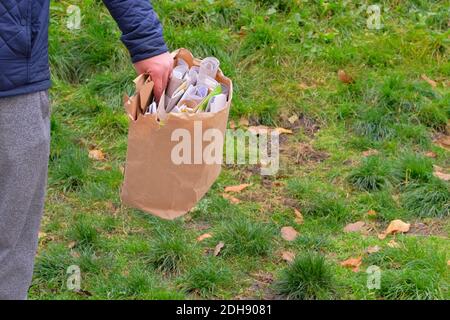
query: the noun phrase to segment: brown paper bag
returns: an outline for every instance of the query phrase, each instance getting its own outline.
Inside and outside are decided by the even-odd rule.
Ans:
[[[220,174],[225,133],[232,97],[233,88],[231,80],[225,77],[219,69],[216,80],[227,85],[230,91],[226,108],[217,113],[165,113],[163,109],[164,103],[160,101],[157,114],[145,115],[140,111],[141,99],[148,99],[142,95],[139,89],[152,87],[151,85],[145,86],[146,80],[141,78],[135,82],[137,87],[136,92],[132,99],[125,98],[125,109],[132,120],[130,121],[128,139],[128,147],[124,181],[122,186],[121,195],[122,202],[127,205],[144,211],[165,219],[174,219],[189,212],[206,193]],[[211,143],[208,138],[204,139],[203,134],[209,129],[216,129],[220,131],[221,137],[219,154],[216,159],[220,159],[219,163],[212,163],[201,158],[195,148],[205,150]],[[184,133],[189,133],[190,137],[191,163],[175,164],[171,156],[174,151],[179,150],[181,138],[172,142],[175,129],[185,129]],[[190,66],[199,65],[200,60],[193,58],[192,54],[186,49],[179,49],[173,53],[175,60],[182,57]],[[183,141],[185,147],[187,142]],[[185,156],[183,152],[178,153]]]

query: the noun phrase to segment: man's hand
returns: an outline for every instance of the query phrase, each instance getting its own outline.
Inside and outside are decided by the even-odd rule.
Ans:
[[[154,83],[154,93],[156,101],[160,101],[159,100],[164,90],[166,89],[168,81],[172,73],[173,66],[174,60],[170,53],[166,52],[166,53],[150,58],[137,62],[134,65],[136,70],[138,74],[148,73]]]

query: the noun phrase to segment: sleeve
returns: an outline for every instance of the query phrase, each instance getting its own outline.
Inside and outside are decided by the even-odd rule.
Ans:
[[[163,37],[162,27],[158,18],[149,0],[102,0],[117,23],[122,33],[121,40],[127,48],[130,53],[133,63],[167,52],[168,50]]]

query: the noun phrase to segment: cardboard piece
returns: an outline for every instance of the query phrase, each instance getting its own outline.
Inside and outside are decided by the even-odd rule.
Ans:
[[[146,99],[147,92],[141,96],[141,91],[145,84],[141,77],[136,80],[136,93],[128,105],[129,99],[125,103],[125,109],[132,120],[129,126],[127,159],[125,169],[125,175],[121,193],[122,202],[131,207],[136,208],[165,219],[174,219],[183,215],[191,210],[210,188],[220,174],[221,168],[221,163],[210,163],[198,160],[198,153],[193,154],[195,149],[200,144],[202,151],[212,142],[202,139],[202,135],[209,129],[218,129],[222,136],[220,155],[221,161],[223,152],[223,144],[233,92],[232,82],[219,69],[216,80],[229,88],[228,97],[226,107],[216,113],[207,112],[191,113],[167,113],[164,107],[165,94],[163,94],[158,107],[157,113],[145,115],[135,111],[139,105],[135,100]],[[191,154],[191,160],[189,164],[184,163],[180,164],[174,163],[172,156],[174,148],[179,145],[181,140],[173,140],[173,132],[177,129],[183,129],[190,134]],[[194,65],[199,66],[201,61],[194,58],[188,50],[180,49],[172,53],[174,59],[180,58],[187,62],[190,67]]]

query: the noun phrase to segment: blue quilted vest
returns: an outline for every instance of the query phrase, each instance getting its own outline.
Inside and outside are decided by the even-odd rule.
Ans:
[[[48,44],[49,0],[0,0],[0,97],[12,96],[45,90],[50,87],[50,76],[48,58]],[[145,59],[167,52],[167,48],[163,36],[162,28],[158,18],[149,0],[103,0],[122,32],[121,40],[129,50],[132,62],[136,62]]]
[[[16,95],[48,89],[50,86],[50,76],[48,60],[48,31],[49,9],[49,0],[0,0],[0,97]]]

